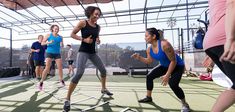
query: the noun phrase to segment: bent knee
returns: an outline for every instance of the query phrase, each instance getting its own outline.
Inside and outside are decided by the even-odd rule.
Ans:
[[[107,73],[106,69],[104,69],[100,71],[101,75],[101,77],[106,77]]]
[[[78,74],[78,75],[73,76],[71,82],[75,84],[79,84],[78,83],[81,78],[82,74]]]

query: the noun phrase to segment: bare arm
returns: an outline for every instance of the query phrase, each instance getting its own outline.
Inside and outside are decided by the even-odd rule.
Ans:
[[[60,46],[63,48],[64,47],[63,38],[61,35],[62,41],[60,42]]]
[[[136,59],[142,62],[147,64],[151,64],[153,61],[153,59],[150,55],[150,47],[149,47],[146,52],[147,54],[147,58],[145,58],[136,53],[134,53],[131,57]]]
[[[46,34],[48,35],[45,35],[41,44],[42,45],[46,45],[52,43],[52,41],[50,42],[47,41],[49,36],[50,36],[50,34]]]
[[[82,41],[82,37],[77,35],[76,34],[86,25],[85,20],[81,20],[73,30],[74,31],[72,31],[70,36],[74,39]]]
[[[39,49],[35,49],[34,46],[34,42],[33,45],[31,47],[31,52],[39,52],[41,50]]]
[[[41,50],[39,49],[31,49],[31,52],[39,52]]]
[[[162,76],[161,80],[162,78],[162,83],[160,83],[164,86],[166,86],[168,84],[170,77],[172,73],[175,68],[176,64],[177,64],[176,57],[174,50],[170,43],[166,41],[162,41],[162,46],[163,50],[167,56],[170,61],[170,63],[167,71],[165,75],[163,76]]]
[[[96,39],[97,44],[100,44],[100,38],[98,36]]]
[[[226,41],[224,47],[224,52],[220,58],[221,61],[227,61],[231,63],[235,64],[235,0],[227,0],[226,7],[225,24],[226,37]]]
[[[213,60],[207,55],[203,61],[202,64],[204,67],[212,67],[214,64]]]
[[[99,44],[100,44],[100,39],[98,34],[98,37],[96,39],[96,43]],[[99,33],[101,29],[99,25],[98,28],[99,26]]]
[[[233,40],[235,39],[235,33],[234,35],[235,31],[235,0],[227,0],[226,7],[227,7],[226,10],[225,20],[226,36],[228,41]]]
[[[169,75],[170,76],[174,69],[177,63],[176,58],[176,56],[173,48],[169,42],[165,41],[161,42],[164,44],[162,44],[163,46],[163,50],[167,56],[170,61],[170,64],[167,71],[166,75]]]

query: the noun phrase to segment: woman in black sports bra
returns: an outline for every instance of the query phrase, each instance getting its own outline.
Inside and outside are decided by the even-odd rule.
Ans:
[[[113,95],[113,94],[106,89],[106,75],[107,73],[104,65],[100,58],[96,53],[95,48],[96,44],[100,44],[99,34],[100,30],[100,27],[97,23],[97,19],[98,20],[101,14],[101,11],[98,7],[88,6],[85,11],[85,15],[87,16],[88,20],[81,20],[71,33],[71,37],[77,40],[81,41],[81,45],[77,56],[77,61],[76,66],[77,64],[77,69],[76,73],[73,77],[70,83],[69,88],[67,95],[66,100],[64,104],[64,109],[65,111],[69,111],[70,109],[70,99],[71,95],[82,76],[84,72],[86,63],[88,59],[97,67],[101,74],[101,81],[102,87],[101,92],[102,94],[106,94],[110,96]],[[80,36],[76,35],[80,30],[82,36]]]

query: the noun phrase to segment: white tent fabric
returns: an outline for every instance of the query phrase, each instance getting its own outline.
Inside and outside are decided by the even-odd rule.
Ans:
[[[108,3],[112,1],[122,1],[120,0],[0,0],[0,4],[1,3],[5,6],[10,9],[17,10],[24,9],[35,6],[36,5],[50,6],[55,7],[59,6],[72,5],[86,4],[97,3]]]

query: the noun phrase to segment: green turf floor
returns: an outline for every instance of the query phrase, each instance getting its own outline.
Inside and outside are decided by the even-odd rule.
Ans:
[[[174,94],[168,86],[165,87],[160,85],[160,82],[157,78],[155,81],[153,93],[153,103],[137,103],[138,99],[142,98],[146,95],[145,78],[142,76],[138,77],[118,76],[108,76],[108,81],[107,85],[110,91],[114,93],[113,97],[105,96],[100,93],[100,83],[95,75],[88,75],[84,74],[84,76],[81,80],[78,86],[72,96],[72,103],[71,112],[77,112],[81,110],[85,110],[97,105],[97,107],[87,112],[119,112],[124,110],[128,108],[140,112],[179,112],[181,108],[181,104]],[[47,79],[44,83],[44,87],[45,87],[43,91],[38,91],[37,86],[37,80],[19,77],[3,79],[0,79],[0,112],[62,112],[63,102],[66,95],[69,82],[69,77],[65,77],[66,83],[66,87],[60,87],[60,83],[58,83],[58,77],[56,76]],[[201,81],[196,78],[188,77],[183,77],[180,84],[184,91],[188,102],[193,112],[208,112],[212,106],[218,96],[224,89],[210,81]],[[235,104],[226,111],[227,112],[235,112]],[[125,112],[133,112],[129,110]]]

